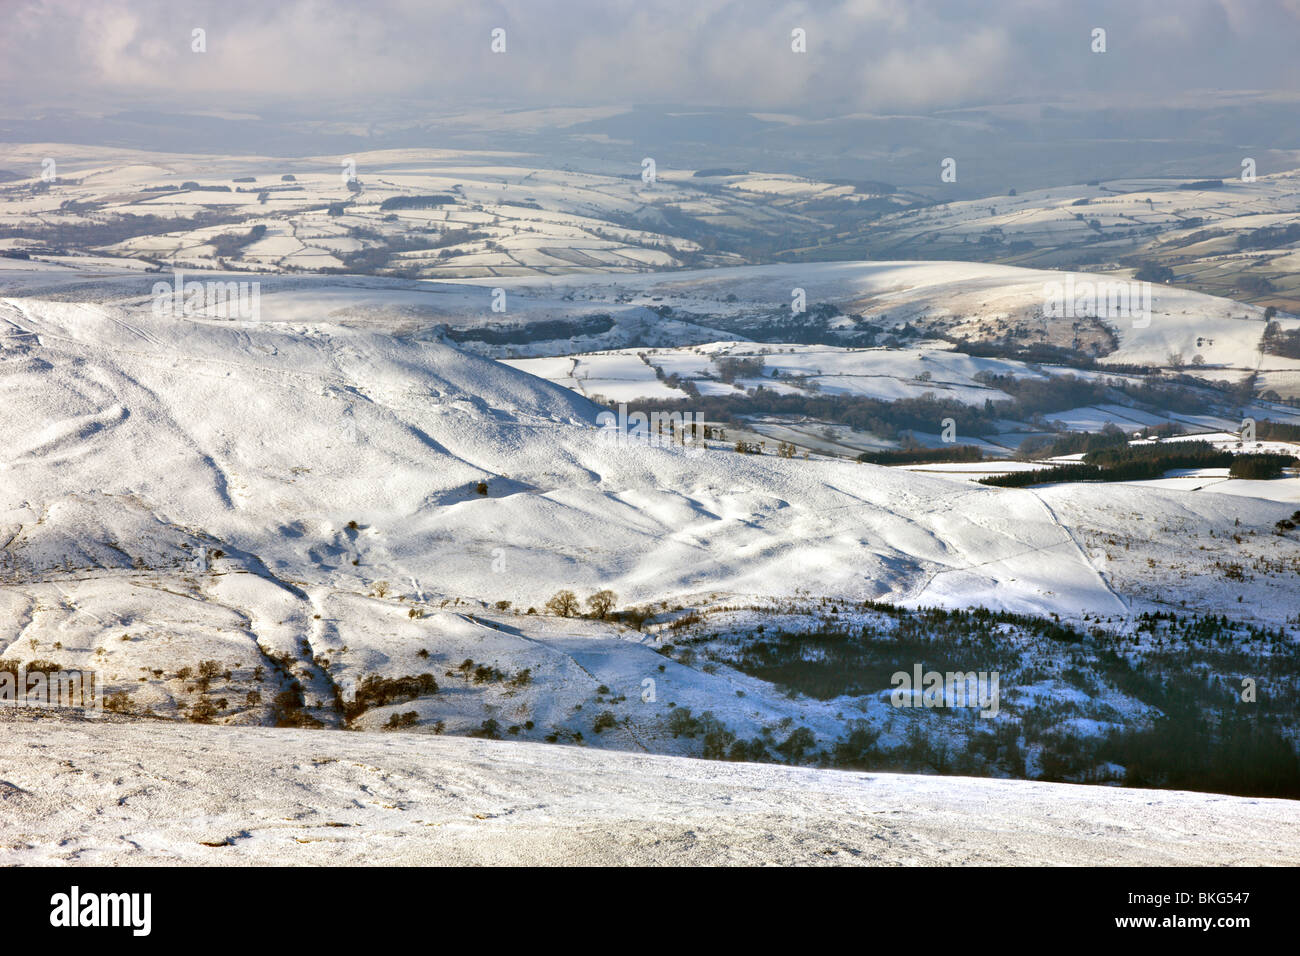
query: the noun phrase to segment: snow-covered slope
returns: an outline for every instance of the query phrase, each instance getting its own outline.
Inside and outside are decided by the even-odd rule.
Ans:
[[[1045,317],[1053,293],[1064,300],[1067,272],[968,262],[838,262],[751,266],[630,276],[572,276],[502,279],[491,284],[505,288],[518,309],[529,309],[530,319],[555,318],[562,312],[614,307],[630,308],[652,304],[671,307],[676,316],[689,315],[696,324],[743,328],[735,323],[756,312],[782,313],[792,328],[808,323],[808,316],[790,318],[790,307],[797,290],[802,290],[807,309],[824,302],[846,315],[858,315],[887,327],[909,323],[932,327],[958,338],[976,341],[999,338],[1012,328],[1022,329],[1020,341],[1071,346],[1079,318],[1096,313],[1075,301],[1077,316]],[[1151,316],[1108,316],[1103,308],[1099,320],[1115,334],[1117,347],[1103,356],[1102,362],[1166,366],[1173,352],[1189,363],[1198,353],[1206,361],[1206,371],[1261,368],[1258,347],[1264,330],[1263,309],[1226,299],[1155,284],[1151,288]],[[1075,272],[1070,280],[1076,284],[1130,282],[1125,276]],[[1293,361],[1265,355],[1263,368],[1292,368]],[[452,285],[469,286],[481,280],[455,280]],[[1294,327],[1294,319],[1282,318],[1283,326]]]
[[[539,745],[418,736],[132,724],[40,722],[5,723],[0,738],[0,865],[99,864],[374,864],[572,864],[1207,865],[1295,865],[1300,862],[1300,808],[1292,801],[997,780],[858,773],[703,761]]]
[[[666,682],[656,707],[627,714],[600,742],[617,747],[683,748],[660,728],[673,703],[716,712],[743,731],[805,715],[778,690],[663,659],[656,636],[613,624],[526,613],[563,588],[616,591],[619,607],[654,602],[663,622],[694,608],[771,606],[769,599],[885,600],[907,605],[988,606],[1039,614],[1129,614],[1134,595],[1196,584],[1202,608],[1281,624],[1300,609],[1289,583],[1296,543],[1271,531],[1295,506],[1261,497],[1189,494],[1150,488],[997,489],[853,462],[740,454],[716,443],[706,452],[612,441],[594,425],[597,408],[572,392],[436,340],[331,323],[161,318],[142,306],[105,303],[86,291],[96,277],[72,274],[69,288],[44,275],[42,295],[0,301],[0,658],[96,669],[133,712],[177,717],[179,702],[213,704],[222,723],[266,722],[290,673],[302,686],[307,711],[323,722],[339,722],[334,696],[372,676],[432,675],[443,688],[434,701],[392,706],[462,734],[489,718],[529,739],[593,728],[590,705],[607,698],[637,699],[646,676]],[[1266,562],[1252,580],[1224,586],[1219,562],[1240,558],[1236,534]],[[234,673],[200,702],[189,674],[204,660]],[[828,719],[818,738],[833,741],[843,726]],[[360,725],[397,715],[377,707]]]
[[[737,455],[719,444],[701,457],[680,449],[613,443],[594,426],[596,407],[566,390],[443,344],[333,327],[159,319],[144,312],[90,304],[12,299],[3,301],[3,498],[0,509],[13,581],[89,569],[187,570],[201,543],[226,553],[218,567],[257,570],[289,582],[365,591],[378,579],[404,591],[413,577],[426,594],[539,604],[559,587],[609,585],[631,601],[705,592],[788,594],[802,587],[857,597],[906,597],[937,570],[979,565],[976,599],[990,598],[996,584],[1002,603],[1042,609],[1046,589],[1076,609],[1110,598],[1068,537],[1034,497],[972,488],[961,509],[952,508],[950,483],[864,465]],[[1042,552],[1057,554],[1057,564],[1044,566]]]

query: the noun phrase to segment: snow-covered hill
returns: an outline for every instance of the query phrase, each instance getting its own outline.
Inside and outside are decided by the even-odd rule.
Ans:
[[[298,587],[321,585],[366,593],[378,579],[413,597],[412,577],[426,595],[538,604],[559,587],[609,585],[630,601],[709,593],[787,594],[803,587],[861,597],[906,596],[939,569],[1005,562],[1000,569],[979,573],[981,599],[997,586],[1002,602],[1044,608],[1041,595],[1071,579],[1074,608],[1106,599],[1106,591],[1037,499],[974,489],[961,511],[951,509],[949,483],[857,464],[735,455],[717,443],[707,454],[611,440],[593,426],[598,408],[566,390],[442,343],[319,324],[158,319],[143,309],[15,298],[3,301],[4,516],[11,574],[20,580],[86,569],[184,571],[201,543],[226,553],[215,566],[254,569]],[[1010,556],[1059,550],[1063,568]]]
[[[1128,277],[964,262],[838,262],[752,266],[631,276],[570,276],[506,279],[491,283],[504,289],[528,322],[585,312],[668,306],[674,319],[688,318],[697,325],[742,330],[748,325],[768,327],[775,322],[792,331],[808,325],[809,315],[791,315],[791,304],[800,289],[808,311],[820,304],[833,307],[830,312],[891,328],[910,323],[970,341],[996,340],[1018,328],[1017,341],[1070,347],[1086,311],[1115,335],[1116,346],[1101,355],[1101,362],[1167,366],[1175,353],[1186,363],[1201,354],[1207,377],[1236,379],[1246,371],[1261,369],[1293,370],[1299,362],[1274,356],[1261,357],[1258,349],[1264,329],[1263,308],[1157,284],[1150,286],[1150,315],[1106,315],[1106,308],[1085,310],[1076,298],[1076,315],[1048,316],[1054,294],[1063,299],[1068,275],[1075,285],[1129,282]],[[849,317],[831,320],[828,331],[849,334],[855,329]],[[455,280],[451,286],[483,285],[479,280]],[[1295,327],[1296,320],[1282,317],[1284,327]],[[473,310],[466,310],[465,324],[471,323]],[[475,301],[486,301],[486,289]]]
[[[1194,596],[1199,610],[1277,627],[1300,612],[1293,583],[1298,544],[1272,528],[1296,509],[1292,499],[1253,486],[1236,495],[1121,486],[999,489],[849,461],[739,454],[715,441],[707,451],[614,440],[595,426],[597,407],[572,392],[456,347],[417,325],[405,335],[375,329],[364,311],[333,302],[328,320],[313,321],[299,282],[293,318],[279,313],[271,292],[262,321],[154,316],[141,294],[117,295],[112,275],[43,268],[19,278],[10,270],[0,318],[0,661],[42,660],[101,673],[122,712],[244,725],[285,719],[339,726],[345,701],[370,678],[437,680],[438,694],[376,701],[352,725],[373,730],[408,713],[428,733],[504,733],[531,741],[581,739],[610,748],[696,753],[700,742],[671,728],[674,707],[712,713],[747,739],[769,728],[807,727],[823,747],[877,705],[808,700],[724,666],[664,654],[692,617],[730,607],[750,616],[728,627],[756,628],[783,602],[837,613],[836,623],[875,626],[862,602],[994,608],[1078,620],[1087,613],[1122,621],[1177,594]],[[583,597],[606,587],[654,617],[652,629],[547,614],[544,601],[566,587]],[[1225,582],[1223,568],[1250,560],[1252,573]],[[647,678],[659,693],[642,699]]]
[[[1013,781],[858,773],[702,761],[538,745],[394,734],[380,736],[249,728],[179,727],[155,724],[58,723],[44,720],[1,724],[0,865],[109,864],[272,865],[338,864],[945,865],[1295,865],[1300,862],[1300,810],[1295,802]]]

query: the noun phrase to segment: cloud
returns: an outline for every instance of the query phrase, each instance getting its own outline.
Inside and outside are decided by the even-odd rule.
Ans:
[[[1031,94],[1043,98],[1100,92],[1120,96],[1188,88],[1298,89],[1300,69],[1291,47],[1300,30],[1300,0],[1181,0],[1176,8],[1110,0],[1065,4],[1010,0],[992,4],[933,0],[543,0],[465,4],[462,0],[287,0],[272,5],[256,0],[10,0],[0,41],[0,85],[9,97],[35,104],[74,106],[105,102],[120,107],[144,103],[228,109],[408,100],[451,109],[471,102],[513,106],[675,103],[792,111],[832,106],[872,112],[939,109]],[[1110,51],[1100,56],[1089,51],[1090,30],[1105,27]],[[808,53],[792,53],[789,33],[796,26],[807,31]],[[489,48],[493,27],[506,29],[507,53],[494,55]],[[193,29],[206,30],[206,53],[191,52]]]

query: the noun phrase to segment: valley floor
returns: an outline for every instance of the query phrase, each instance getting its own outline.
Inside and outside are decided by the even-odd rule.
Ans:
[[[994,865],[998,864],[1173,865],[1295,865],[1300,863],[1300,802],[988,779],[843,772],[621,753],[575,747],[392,733],[380,734],[84,720],[0,711],[0,865],[129,864],[743,864]]]

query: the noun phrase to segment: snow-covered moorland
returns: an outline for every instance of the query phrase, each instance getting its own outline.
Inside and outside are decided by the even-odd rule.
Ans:
[[[1300,815],[1291,801],[1007,781],[859,773],[696,761],[679,758],[412,735],[347,735],[318,731],[33,722],[0,723],[5,778],[0,781],[0,864],[377,865],[483,864],[796,865],[1294,865],[1300,861]]]
[[[1232,711],[1241,677],[1257,680],[1273,737],[1249,736],[1236,750],[1269,756],[1295,732],[1293,653],[1300,540],[1275,529],[1295,511],[1295,479],[1244,483],[1239,495],[1120,485],[998,489],[840,459],[743,455],[716,441],[705,451],[616,440],[596,426],[600,407],[569,390],[465,350],[424,324],[370,323],[340,279],[325,316],[312,315],[308,284],[291,285],[292,316],[271,296],[262,320],[154,314],[147,283],[99,272],[9,262],[0,321],[0,663],[46,663],[101,673],[117,715],[205,723],[412,731],[691,756],[1169,785],[1173,767],[1117,763],[1116,755],[1139,756],[1169,704],[1166,684],[1130,672],[1200,676],[1195,715]],[[941,649],[956,667],[1007,672],[996,720],[902,712],[888,701],[890,673],[930,663]],[[801,633],[850,648],[878,634],[852,684],[820,686],[806,667],[827,659]],[[606,588],[617,595],[614,615],[562,616],[547,600],[568,588],[580,599]],[[979,607],[1007,612],[990,628],[908,609]],[[1229,754],[1210,747],[1197,757],[1225,779]],[[1267,790],[1278,782],[1266,773],[1248,785]],[[1235,641],[1230,653],[1210,654],[1217,640]],[[759,658],[780,637],[777,659]]]

